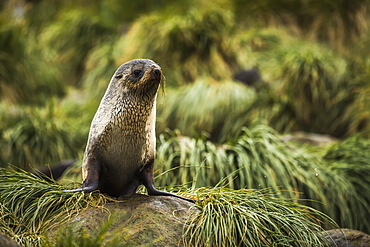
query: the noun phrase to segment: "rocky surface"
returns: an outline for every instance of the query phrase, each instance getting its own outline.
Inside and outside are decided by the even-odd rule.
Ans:
[[[60,236],[63,230],[70,229],[69,233],[81,235],[84,232],[88,235],[96,238],[109,220],[110,223],[105,239],[108,247],[111,240],[115,240],[116,246],[153,246],[157,247],[168,246],[183,246],[182,240],[185,222],[196,212],[195,204],[173,197],[136,195],[124,200],[103,205],[98,208],[89,208],[67,222],[59,225],[49,232],[49,240],[53,241],[56,237]],[[330,247],[370,247],[370,236],[365,233],[359,231],[348,229],[337,229],[324,232],[326,237],[330,242]],[[6,246],[17,246],[15,245],[3,245]],[[11,239],[4,239],[7,241]]]
[[[109,234],[106,241],[108,241],[115,237],[118,241],[120,246],[177,246],[181,245],[184,224],[195,209],[194,204],[174,197],[136,195],[123,201],[103,205],[101,208],[91,208],[82,212],[74,218],[67,222],[51,230],[48,236],[52,239],[59,235],[61,230],[66,229],[71,229],[73,233],[81,234],[84,231],[91,236],[97,236],[100,232],[102,228],[110,218]]]
[[[0,246],[3,247],[20,247],[20,245],[19,245],[13,240],[7,236],[1,233],[0,234]]]
[[[304,144],[308,144],[316,146],[322,146],[329,145],[334,143],[338,140],[337,139],[331,136],[327,135],[311,133],[300,131],[295,132],[284,136],[282,138],[283,141],[293,141]]]
[[[327,234],[326,238],[331,242],[330,247],[370,247],[370,235],[367,234],[360,231],[349,229],[333,229],[335,230],[330,230],[326,232]]]

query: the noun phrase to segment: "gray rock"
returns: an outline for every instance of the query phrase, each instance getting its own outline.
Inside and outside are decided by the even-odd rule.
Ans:
[[[3,247],[20,247],[20,245],[19,245],[13,240],[9,237],[1,233],[0,234],[0,246]]]
[[[195,209],[194,204],[174,197],[135,195],[123,201],[106,204],[99,208],[90,208],[82,212],[72,219],[52,229],[49,233],[49,237],[53,242],[60,233],[60,230],[67,229],[71,229],[72,233],[80,234],[84,231],[91,236],[97,236],[111,215],[111,223],[108,230],[109,234],[106,241],[111,240],[114,236],[118,238],[119,246],[138,246],[142,245],[153,246],[177,246],[181,245],[184,224]]]
[[[298,131],[284,136],[282,138],[283,141],[295,141],[299,143],[304,143],[312,145],[317,146],[329,145],[334,143],[338,140],[334,137],[327,135],[312,133],[310,133],[302,131]]]
[[[333,229],[335,230],[330,230],[325,233],[326,238],[330,241],[330,247],[366,247],[370,246],[370,235],[367,234],[360,231],[349,229]]]

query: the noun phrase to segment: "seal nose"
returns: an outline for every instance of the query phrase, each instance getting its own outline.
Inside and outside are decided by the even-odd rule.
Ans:
[[[154,73],[156,76],[160,76],[161,74],[161,73],[160,69],[156,68],[155,70],[154,68]]]

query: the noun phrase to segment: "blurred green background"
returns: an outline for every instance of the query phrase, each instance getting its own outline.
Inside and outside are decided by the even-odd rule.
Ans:
[[[157,133],[157,185],[166,186],[185,185],[194,187],[213,186],[224,178],[229,188],[270,188],[282,190],[280,196],[315,200],[306,203],[330,215],[342,226],[370,232],[370,191],[370,30],[370,0],[248,0],[184,1],[144,0],[140,1],[118,0],[28,0],[4,0],[0,5],[0,166],[6,167],[10,164],[28,170],[30,166],[41,167],[47,164],[53,165],[62,160],[82,158],[91,121],[113,73],[120,64],[135,58],[150,58],[161,66],[166,77],[166,92],[158,94]],[[301,142],[303,138],[295,138],[297,131],[330,136],[331,143],[317,146]],[[66,177],[81,181],[73,176],[80,171],[77,167]],[[235,79],[235,75],[243,71],[244,82]]]

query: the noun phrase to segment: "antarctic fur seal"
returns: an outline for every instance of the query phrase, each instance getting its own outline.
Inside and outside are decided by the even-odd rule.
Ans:
[[[195,200],[155,189],[154,183],[155,137],[156,103],[156,97],[160,84],[164,84],[164,78],[160,66],[148,59],[135,59],[120,66],[116,71],[113,76],[91,124],[88,140],[83,160],[82,169],[84,180],[82,186],[69,192],[78,192],[82,191],[91,192],[96,190],[114,197],[129,196],[136,192],[141,183],[145,186],[149,195],[174,196],[191,202]]]

